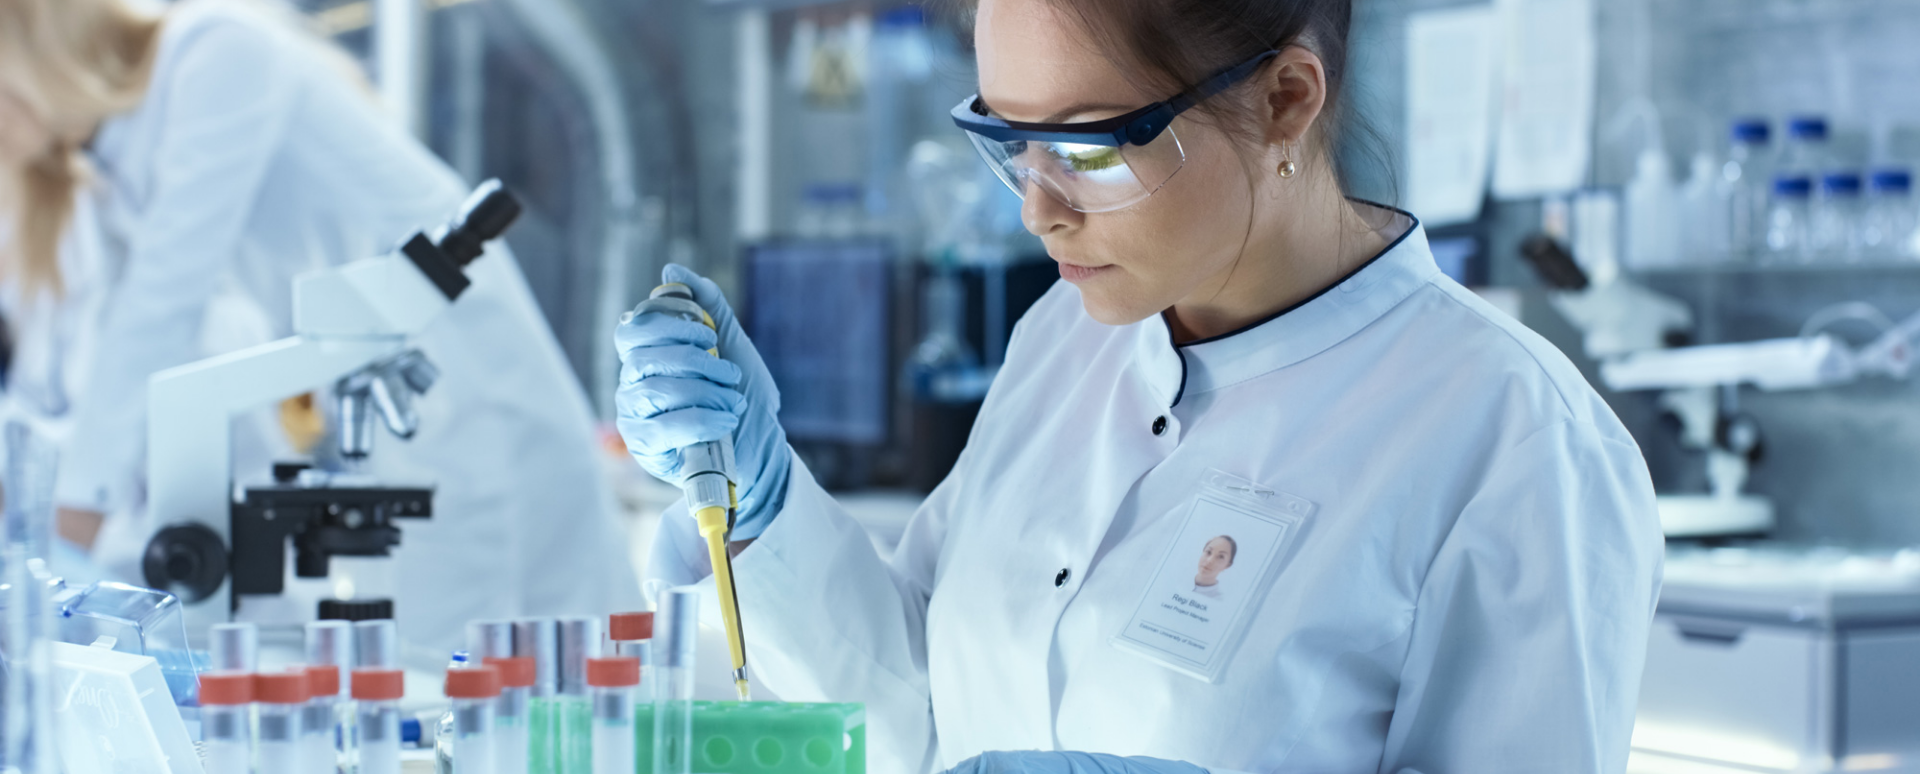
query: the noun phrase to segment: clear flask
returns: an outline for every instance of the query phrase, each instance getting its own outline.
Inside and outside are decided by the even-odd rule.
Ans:
[[[1771,263],[1800,263],[1808,259],[1808,220],[1812,188],[1811,178],[1803,175],[1784,174],[1775,178],[1769,205],[1767,223],[1767,248]]]

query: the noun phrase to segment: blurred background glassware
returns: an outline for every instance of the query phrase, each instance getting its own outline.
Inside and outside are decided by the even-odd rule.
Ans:
[[[0,536],[0,575],[5,581],[5,606],[0,618],[0,770],[10,774],[57,774],[60,770],[52,729],[52,668],[49,650],[53,631],[49,594],[55,581],[46,565],[52,541],[52,493],[59,455],[54,445],[23,423],[9,422],[4,428],[4,478],[0,478],[0,512],[4,513]]]

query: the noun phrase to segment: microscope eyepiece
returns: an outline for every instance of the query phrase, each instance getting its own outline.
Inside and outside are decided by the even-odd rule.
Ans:
[[[446,234],[441,240],[439,246],[444,253],[459,266],[464,267],[482,254],[484,243],[501,235],[521,215],[522,207],[516,198],[496,179],[491,179],[479,185],[464,203],[455,219],[448,225]]]

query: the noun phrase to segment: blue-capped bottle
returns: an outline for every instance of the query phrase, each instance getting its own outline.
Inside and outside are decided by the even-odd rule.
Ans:
[[[1732,122],[1726,161],[1722,165],[1719,198],[1727,210],[1725,217],[1727,247],[1734,256],[1749,259],[1765,244],[1767,207],[1772,173],[1771,133],[1767,120],[1757,118],[1745,118]]]
[[[1867,201],[1860,228],[1863,252],[1872,260],[1900,261],[1920,260],[1920,235],[1917,231],[1915,203],[1912,194],[1912,174],[1907,168],[1889,168],[1876,169],[1870,176]]]
[[[1768,212],[1766,245],[1770,263],[1799,263],[1806,261],[1808,244],[1808,223],[1812,190],[1812,179],[1805,174],[1783,173],[1774,178]]]
[[[1860,174],[1850,171],[1831,171],[1820,176],[1819,192],[1811,203],[1810,244],[1811,251],[1822,260],[1849,262],[1858,260],[1861,237],[1859,230],[1862,208],[1862,182]]]

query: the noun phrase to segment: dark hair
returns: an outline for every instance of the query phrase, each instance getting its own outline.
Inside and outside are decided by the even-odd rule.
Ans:
[[[1316,127],[1343,191],[1350,186],[1343,151],[1356,142],[1364,145],[1364,154],[1380,165],[1390,167],[1385,139],[1356,112],[1345,97],[1352,12],[1352,0],[1047,0],[1071,19],[1077,19],[1104,53],[1148,92],[1170,96],[1270,49],[1301,46],[1315,53],[1323,63],[1328,94]],[[1257,143],[1263,102],[1247,99],[1252,81],[1196,106],[1195,112],[1214,121],[1221,130],[1248,146]]]
[[[1209,544],[1216,539],[1228,541],[1230,549],[1229,566],[1237,559],[1237,542],[1232,537],[1223,534],[1209,540]]]

